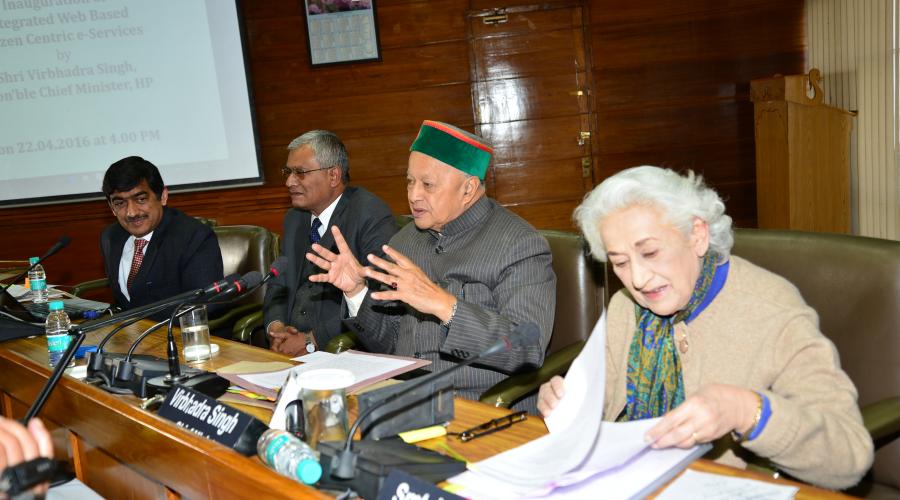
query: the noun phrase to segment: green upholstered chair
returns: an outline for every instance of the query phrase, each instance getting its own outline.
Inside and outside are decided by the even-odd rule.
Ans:
[[[213,227],[218,240],[223,261],[223,271],[226,276],[235,273],[242,275],[252,271],[258,271],[264,275],[268,272],[268,268],[279,254],[279,236],[265,228],[251,225],[227,225]],[[227,312],[210,321],[210,331],[221,331],[226,328],[232,329],[232,339],[247,342],[243,336],[243,318],[249,314],[257,312],[261,313],[265,290],[264,285],[250,295],[232,303]]]
[[[900,429],[900,306],[900,242],[846,235],[775,230],[737,229],[735,233],[735,243],[732,253],[784,277],[797,286],[804,299],[819,315],[821,331],[836,345],[843,368],[856,385],[865,425],[873,437],[877,450],[873,469],[861,485],[849,492],[867,497],[900,496]]]
[[[588,255],[585,242],[581,235],[572,232],[544,230],[539,232],[549,241],[552,257],[552,265],[557,278],[556,306],[554,324],[547,356],[541,368],[511,376],[482,393],[480,401],[492,405],[506,407],[533,393],[552,376],[564,374],[585,343],[602,312],[604,292],[602,272],[602,266]]]
[[[107,287],[108,285],[108,280],[105,278],[100,278],[79,283],[74,286],[71,293],[76,297],[80,297],[87,292]]]

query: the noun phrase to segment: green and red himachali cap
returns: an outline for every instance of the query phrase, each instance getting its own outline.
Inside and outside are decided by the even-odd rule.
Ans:
[[[441,122],[425,120],[420,129],[419,134],[411,146],[409,151],[417,151],[447,164],[463,172],[483,180],[488,167],[493,150],[482,138],[451,125]]]

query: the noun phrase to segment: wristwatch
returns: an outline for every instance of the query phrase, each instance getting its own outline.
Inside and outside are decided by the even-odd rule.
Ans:
[[[310,332],[304,332],[305,340],[305,347],[306,353],[314,353],[317,349],[314,338]]]

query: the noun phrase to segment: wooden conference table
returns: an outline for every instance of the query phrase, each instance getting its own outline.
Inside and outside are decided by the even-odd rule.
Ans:
[[[52,430],[57,458],[68,457],[79,479],[106,498],[328,498],[325,494],[280,476],[265,466],[255,457],[245,457],[217,443],[195,435],[139,407],[140,400],[133,396],[114,395],[70,377],[63,377],[40,415]],[[0,343],[0,402],[4,416],[22,417],[51,374],[47,364],[46,340],[37,337]],[[545,434],[546,429],[540,418],[530,417],[525,421],[500,432],[465,443],[455,438],[437,438],[422,442],[422,446],[446,453],[447,448],[471,461],[480,460]],[[221,348],[218,355],[197,367],[213,371],[238,361],[286,361],[286,356],[235,342],[213,339]],[[801,489],[796,498],[846,498],[839,494],[797,483],[774,479],[700,459],[689,467],[694,470],[796,485]],[[456,420],[451,423],[450,430],[457,432],[509,412],[476,402],[456,399]],[[108,352],[125,352],[133,339],[152,322],[143,321],[120,332],[107,346]],[[146,338],[136,352],[165,357],[165,333],[157,332]],[[258,407],[234,405],[268,423],[270,411]],[[98,344],[105,331],[89,333],[84,345]]]

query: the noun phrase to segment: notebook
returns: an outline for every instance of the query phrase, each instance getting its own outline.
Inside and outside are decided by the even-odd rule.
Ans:
[[[21,302],[11,295],[5,287],[0,294],[0,310],[22,321],[32,323],[42,323],[49,314],[49,303]],[[107,303],[79,298],[63,299],[65,312],[73,319],[81,319],[86,311],[94,311],[103,312],[111,306]]]

